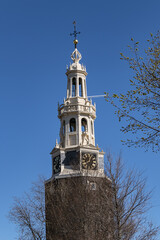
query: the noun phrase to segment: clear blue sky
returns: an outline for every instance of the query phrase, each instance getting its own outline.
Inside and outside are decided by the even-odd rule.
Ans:
[[[109,1],[105,0],[93,1],[85,0],[78,1],[28,0],[0,0],[0,110],[1,114],[0,121],[0,187],[1,191],[0,204],[0,240],[7,240],[17,239],[16,227],[8,222],[6,216],[13,201],[13,196],[21,197],[23,192],[28,190],[32,182],[37,180],[39,174],[45,175],[48,179],[51,175],[51,162],[50,153],[59,134],[59,121],[57,117],[57,102],[61,103],[66,95],[66,66],[70,61],[70,55],[74,48],[69,33],[73,31],[72,21],[76,18],[78,30],[82,32],[79,38],[78,50],[82,53],[82,62],[87,68],[88,75],[87,79],[88,95],[102,94],[105,92],[124,92],[129,86],[129,79],[132,75],[126,63],[120,60],[120,52],[127,53],[127,47],[132,36],[143,45],[150,32],[156,33],[160,25],[160,17],[159,13],[160,5],[160,0]],[[159,214],[160,210],[160,176],[159,172],[160,166],[160,153],[145,152],[141,149],[129,148],[122,146],[120,141],[123,136],[120,131],[120,126],[118,120],[114,114],[114,109],[101,98],[95,99],[97,107],[97,117],[95,125],[96,137],[96,142],[104,151],[109,150],[116,156],[121,152],[124,160],[129,167],[134,167],[145,172],[148,179],[147,189],[155,189],[151,200],[153,207],[149,213],[149,217],[155,224],[160,224]]]

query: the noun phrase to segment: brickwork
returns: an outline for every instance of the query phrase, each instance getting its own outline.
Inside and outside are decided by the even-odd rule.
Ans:
[[[91,177],[85,177],[72,177],[56,179],[47,182],[45,186],[46,190],[46,239],[49,240],[95,240],[110,240],[112,235],[111,232],[113,222],[111,212],[112,201],[111,194],[111,187],[110,182],[107,178]]]

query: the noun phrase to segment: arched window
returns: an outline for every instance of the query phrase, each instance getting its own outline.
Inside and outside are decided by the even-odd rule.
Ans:
[[[81,128],[82,132],[86,132],[87,130],[87,120],[84,118],[82,118],[81,123]]]
[[[82,97],[83,96],[82,87],[82,80],[83,79],[79,78],[79,96]]]
[[[75,97],[76,95],[76,78],[73,78],[72,81],[72,97]]]
[[[65,121],[63,121],[62,130],[63,135],[65,135]]]
[[[76,122],[75,118],[71,118],[73,119],[70,119],[70,132],[72,132],[76,131]]]

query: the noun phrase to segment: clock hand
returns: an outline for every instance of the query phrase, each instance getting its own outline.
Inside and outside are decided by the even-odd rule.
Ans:
[[[89,163],[91,159],[91,157],[89,157],[89,160],[85,163]]]

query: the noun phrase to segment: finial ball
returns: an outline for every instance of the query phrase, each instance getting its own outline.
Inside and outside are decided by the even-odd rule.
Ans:
[[[73,42],[74,44],[78,44],[78,40],[76,38]]]

